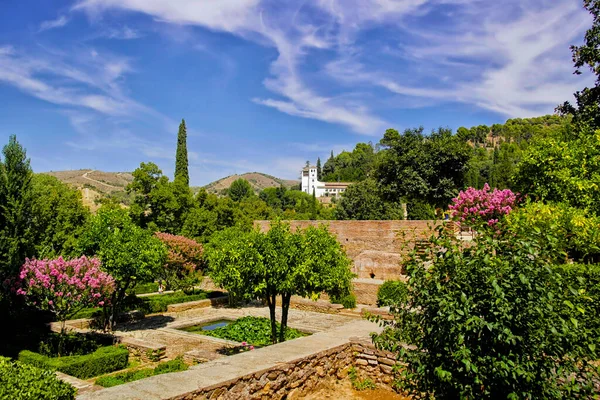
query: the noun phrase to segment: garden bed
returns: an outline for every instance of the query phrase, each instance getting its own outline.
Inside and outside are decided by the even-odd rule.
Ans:
[[[146,368],[133,370],[101,377],[96,380],[94,384],[105,387],[111,387],[161,374],[183,371],[188,369],[187,364],[180,358],[176,358],[176,359],[160,363],[155,368]]]
[[[112,344],[115,339],[109,335],[75,334],[66,334],[62,336],[52,332],[39,345],[36,351],[26,350],[21,351],[18,356],[19,361],[41,368],[61,372],[78,378],[85,379],[126,368],[128,364],[129,354],[128,350],[124,347]]]

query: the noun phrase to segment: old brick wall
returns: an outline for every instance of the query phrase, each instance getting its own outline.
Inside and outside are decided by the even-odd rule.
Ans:
[[[380,280],[395,279],[403,279],[400,263],[403,254],[413,249],[415,244],[430,237],[434,232],[436,221],[411,221],[403,220],[381,221],[304,221],[288,221],[292,229],[303,228],[325,224],[343,246],[349,256],[353,261],[353,272],[360,278],[371,278]],[[264,231],[268,229],[271,221],[255,221],[255,225]]]

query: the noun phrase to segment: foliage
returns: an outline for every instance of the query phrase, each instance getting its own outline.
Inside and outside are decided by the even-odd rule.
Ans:
[[[39,368],[3,357],[0,357],[0,399],[23,400],[74,400],[76,391],[74,387],[69,384],[58,379],[53,371]]]
[[[598,373],[591,363],[597,359],[594,337],[583,323],[585,310],[570,307],[584,300],[584,293],[565,294],[564,280],[553,268],[537,240],[508,232],[503,236],[481,234],[465,249],[452,237],[435,238],[428,262],[415,255],[408,265],[410,294],[406,306],[394,308],[395,321],[383,322],[385,328],[382,334],[373,336],[378,348],[396,352],[398,359],[407,366],[400,370],[396,386],[411,391],[416,397],[454,398],[495,398],[500,394],[509,398],[586,398],[592,389],[592,377]],[[552,234],[541,231],[539,235]]]
[[[331,297],[331,302],[335,304],[340,304],[344,306],[344,308],[348,309],[352,309],[356,308],[357,300],[355,295],[351,293],[339,297],[335,296]]]
[[[577,262],[600,262],[600,218],[583,209],[578,209],[564,204],[546,204],[538,202],[528,202],[514,211],[508,216],[507,221],[510,230],[522,236],[534,237],[544,241],[537,244],[543,248],[546,255],[558,263],[564,263],[568,258]],[[553,235],[539,235],[540,232],[551,232]]]
[[[358,143],[352,152],[344,151],[334,157],[333,152],[331,153],[331,157],[327,160],[323,167],[321,173],[317,167],[319,179],[325,182],[358,182],[367,178],[373,170],[376,160],[376,150],[372,143]]]
[[[127,366],[129,352],[125,347],[117,346],[106,346],[98,349],[91,354],[56,357],[49,357],[28,350],[24,350],[19,353],[19,361],[41,368],[59,371],[78,378],[85,379],[122,369]]]
[[[37,352],[47,357],[63,356],[84,355],[92,353],[102,347],[114,344],[114,337],[110,335],[102,335],[91,333],[85,333],[87,334],[69,332],[64,334],[60,334],[51,332],[43,337],[39,343],[37,348]]]
[[[577,208],[585,208],[600,216],[600,131],[594,132],[568,132],[533,141],[518,167],[514,177],[515,187],[522,193],[527,194],[534,199],[549,202],[562,202]]]
[[[33,240],[35,248],[35,255],[39,258],[54,258],[60,255],[66,256],[72,254],[78,238],[81,234],[90,215],[90,211],[83,205],[80,191],[71,188],[56,178],[45,174],[35,174],[32,179],[33,203],[33,225],[35,229],[35,236]]]
[[[160,363],[154,368],[140,369],[102,377],[97,379],[94,384],[105,387],[111,387],[157,375],[174,372],[180,372],[188,369],[188,366],[183,361],[181,357],[179,357],[172,360]]]
[[[182,184],[187,187],[189,186],[188,156],[187,147],[187,133],[185,121],[183,118],[179,126],[176,155],[176,163],[174,176],[174,180],[178,181]]]
[[[509,189],[499,190],[496,187],[492,192],[487,182],[482,189],[478,190],[472,187],[460,192],[456,198],[452,199],[452,203],[448,208],[453,211],[453,217],[465,224],[473,226],[480,226],[484,224],[492,226],[499,222],[502,218],[510,213],[515,208],[518,196]]]
[[[200,291],[200,293],[187,295],[183,292],[179,292],[164,294],[149,296],[141,298],[141,301],[138,301],[136,309],[145,313],[158,313],[167,311],[168,305],[172,304],[176,304],[207,299],[210,297],[210,293]]]
[[[470,156],[470,150],[468,145],[462,141],[448,129],[441,128],[427,136],[423,135],[423,128],[405,130],[403,135],[392,129],[388,129],[380,142],[382,147],[380,159],[377,164],[374,176],[383,190],[383,194],[388,201],[397,202],[404,200],[420,200],[437,207],[446,207],[451,198],[455,196],[463,186],[464,175]]]
[[[32,173],[30,162],[27,158],[25,149],[19,144],[15,136],[10,136],[8,144],[3,148],[2,153],[4,157],[0,157],[0,282],[4,282],[6,279],[15,277],[26,257],[31,257],[34,253],[33,240],[35,236],[35,227],[33,223],[33,208]]]
[[[404,219],[403,210],[400,204],[387,201],[384,199],[381,191],[376,181],[370,177],[360,182],[350,185],[342,195],[341,201],[337,205],[335,209],[335,215],[337,220],[379,220]]]
[[[378,289],[377,294],[377,307],[396,306],[401,306],[407,302],[408,296],[408,291],[407,284],[402,281],[392,280],[388,280],[383,283]]]
[[[83,257],[67,261],[60,257],[54,260],[31,260],[27,259],[20,272],[21,288],[17,289],[17,294],[26,296],[28,300],[41,309],[50,311],[56,316],[57,320],[62,322],[62,328],[64,332],[64,322],[81,309],[88,306],[103,306],[114,290],[114,280],[110,275],[100,270],[100,263],[99,259]]]
[[[287,317],[291,296],[295,294],[302,296],[315,296],[324,291],[331,295],[342,296],[349,293],[352,274],[350,270],[350,262],[343,249],[334,236],[330,234],[324,225],[318,228],[310,227],[302,231],[291,232],[289,225],[276,221],[271,223],[270,230],[265,233],[255,230],[248,232],[243,232],[237,229],[231,229],[215,235],[206,251],[210,274],[216,284],[228,290],[234,297],[250,299],[255,298],[266,299],[270,310],[273,343],[277,342],[277,334],[275,308],[277,296],[282,296],[282,307],[281,328],[279,332],[279,342],[284,340],[284,331],[287,326]]]
[[[200,274],[204,264],[202,256],[203,250],[202,245],[194,240],[181,236],[158,232],[154,234],[167,246],[168,253],[162,277],[166,282],[168,287],[177,290],[190,290],[200,283],[201,279]]]
[[[269,319],[260,317],[247,316],[236,320],[226,326],[206,331],[200,331],[206,335],[237,342],[250,344],[254,346],[266,346],[272,344],[271,335],[271,324]],[[302,332],[292,328],[285,328],[285,340],[289,340],[305,336]],[[277,329],[282,327],[277,323]]]
[[[566,102],[556,109],[563,114],[573,115],[575,123],[581,131],[592,131],[600,129],[600,29],[600,2],[597,0],[584,0],[583,3],[585,8],[589,11],[593,18],[593,22],[592,27],[587,30],[584,39],[584,44],[579,46],[571,46],[572,53],[575,70],[575,74],[580,75],[582,67],[587,67],[596,77],[595,85],[591,88],[585,88],[581,91],[576,92],[574,96],[576,100],[576,106]]]
[[[376,389],[375,383],[369,378],[361,379],[358,377],[358,373],[355,367],[353,366],[348,369],[348,376],[351,382],[354,389],[360,391],[369,389],[370,390]]]
[[[115,279],[115,289],[110,300],[110,310],[106,324],[110,322],[111,328],[114,324],[114,318],[117,314],[127,291],[137,282],[152,281],[158,273],[166,260],[167,250],[161,241],[149,232],[135,225],[125,210],[100,208],[96,216],[94,216],[79,242],[79,248],[83,254],[90,256],[95,255],[102,261],[102,268]]]
[[[153,293],[158,292],[158,283],[156,282],[151,282],[147,283],[137,283],[133,288],[133,293],[137,295],[142,294]]]
[[[246,198],[253,196],[254,192],[249,182],[242,178],[233,181],[228,190],[228,195],[234,202],[238,202]]]
[[[311,219],[327,220],[332,219],[333,215],[331,208],[326,208],[318,202],[315,202],[312,196],[299,190],[289,190],[281,186],[276,188],[267,188],[260,192],[259,198],[265,202],[267,206],[272,209],[272,214],[285,220],[304,220]]]
[[[436,212],[434,207],[426,202],[414,199],[409,201],[407,205],[407,215],[409,220],[432,220],[436,219]]]

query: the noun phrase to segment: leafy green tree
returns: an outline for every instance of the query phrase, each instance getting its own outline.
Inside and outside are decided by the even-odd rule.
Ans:
[[[451,130],[441,128],[427,136],[423,135],[423,128],[407,129],[402,135],[395,130],[389,128],[380,142],[383,148],[375,173],[375,177],[382,189],[385,197],[388,201],[397,202],[407,199],[424,201],[437,207],[445,208],[452,199],[464,185],[464,176],[470,156],[470,149],[468,145],[452,134]]]
[[[600,128],[600,2],[597,0],[584,0],[583,5],[589,11],[593,18],[593,22],[592,27],[587,30],[584,39],[584,44],[579,46],[571,46],[572,55],[575,69],[575,74],[580,75],[584,67],[588,67],[591,72],[596,76],[596,80],[595,85],[591,88],[585,88],[581,91],[575,92],[576,106],[567,101],[556,109],[561,113],[574,116],[574,122],[581,131],[591,132]]]
[[[3,159],[0,157],[0,197],[1,201],[0,206],[0,283],[6,279],[16,276],[26,257],[31,257],[34,253],[33,241],[36,228],[33,223],[33,201],[32,180],[33,174],[25,151],[14,135],[9,137],[9,143],[2,149]]]
[[[562,276],[554,270],[548,257],[537,238],[519,235],[499,228],[499,232],[480,233],[469,246],[464,247],[453,237],[432,238],[432,248],[424,258],[416,255],[408,262],[408,300],[391,307],[396,319],[384,323],[384,331],[373,339],[377,347],[396,352],[402,366],[395,384],[418,398],[457,399],[505,398],[512,399],[535,399],[590,398],[598,372],[593,364],[597,359],[596,338],[585,324],[584,309],[572,306],[585,301],[586,294],[565,290]],[[536,235],[552,235],[552,232],[540,232]]]
[[[317,179],[320,180],[322,176],[322,170],[321,161],[319,157],[317,160],[317,166],[316,164],[317,172]]]
[[[127,291],[137,283],[151,281],[157,277],[166,261],[167,249],[165,245],[150,232],[135,225],[126,211],[119,208],[101,208],[98,212],[90,221],[79,241],[78,248],[81,253],[90,256],[97,256],[102,262],[102,268],[115,279],[115,290],[112,295],[109,306],[107,310],[106,327],[113,328]]]
[[[176,164],[174,177],[174,181],[178,181],[185,186],[189,186],[188,156],[187,147],[187,133],[185,121],[183,118],[179,126],[177,146],[176,155]]]
[[[376,159],[376,155],[374,147],[371,143],[358,143],[352,152],[345,151],[341,152],[338,156],[334,157],[332,152],[330,159],[326,162],[322,172],[321,180],[328,182],[334,181],[357,182],[366,179],[371,173],[374,167]]]
[[[337,220],[379,220],[400,219],[404,219],[403,210],[400,204],[387,202],[383,197],[376,181],[370,178],[363,181],[350,185],[342,195],[341,199],[337,204],[335,208],[335,215]]]
[[[254,194],[251,186],[249,182],[243,178],[239,178],[232,183],[228,190],[228,195],[233,201],[238,202],[246,198],[250,197]]]
[[[35,237],[33,241],[35,245],[35,253],[38,258],[53,258],[61,255],[65,256],[74,255],[78,237],[82,234],[90,214],[90,210],[83,205],[80,191],[71,188],[54,177],[42,174],[35,174],[32,179],[33,205],[33,226],[35,226]]]
[[[350,270],[350,261],[334,236],[330,234],[324,226],[318,228],[310,227],[303,231],[291,232],[289,225],[279,222],[273,222],[269,231],[265,233],[255,230],[245,232],[238,229],[231,229],[221,232],[215,236],[206,250],[209,272],[215,283],[226,289],[236,297],[248,299],[260,298],[266,300],[270,311],[272,343],[284,341],[291,295],[315,296],[324,291],[333,296],[341,297],[349,293],[352,274]],[[277,296],[281,296],[281,305],[282,309],[280,329],[278,333],[275,314]]]

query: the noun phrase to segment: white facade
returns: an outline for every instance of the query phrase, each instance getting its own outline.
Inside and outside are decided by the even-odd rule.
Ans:
[[[301,190],[306,193],[311,194],[314,192],[316,197],[336,197],[345,191],[349,184],[350,183],[330,182],[319,182],[317,175],[317,168],[314,166],[311,166],[303,168],[301,176]]]

